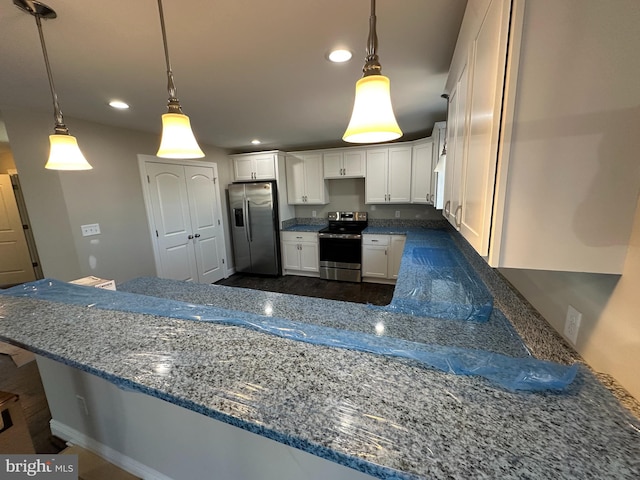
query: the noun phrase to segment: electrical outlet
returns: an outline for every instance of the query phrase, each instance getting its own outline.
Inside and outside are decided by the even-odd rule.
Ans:
[[[312,212],[312,218],[316,218],[317,214],[317,213],[314,209]]]
[[[578,335],[579,329],[582,317],[582,313],[575,309],[573,306],[569,305],[567,313],[565,325],[564,332],[565,337],[570,341],[572,345],[576,346]]]
[[[400,218],[400,211],[395,211],[395,218]]]
[[[81,228],[82,233],[83,237],[89,236],[98,235],[101,233],[99,224],[89,224],[87,225],[82,225]]]

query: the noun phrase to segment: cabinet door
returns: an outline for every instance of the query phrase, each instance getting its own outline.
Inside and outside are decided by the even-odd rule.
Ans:
[[[366,153],[365,201],[366,204],[375,203],[387,203],[388,161],[388,148],[369,150]]]
[[[285,160],[286,164],[287,190],[287,199],[289,204],[300,204],[304,203],[305,187],[305,182],[304,159],[291,155],[287,155]]]
[[[411,203],[429,204],[433,203],[431,199],[433,194],[432,185],[433,168],[432,168],[434,145],[434,141],[430,140],[413,146],[412,157],[412,172],[411,179],[412,183],[411,194]]]
[[[343,154],[343,176],[354,178],[361,178],[365,176],[365,170],[366,152],[363,150],[346,150]]]
[[[327,152],[323,153],[324,173],[324,178],[328,179],[335,178],[342,178],[343,160],[343,155],[342,150],[338,152]]]
[[[406,239],[406,236],[402,235],[392,235],[391,238],[391,250],[388,261],[389,261],[388,272],[389,278],[397,279],[400,268],[401,262],[402,257]]]
[[[462,206],[462,172],[463,162],[466,154],[467,122],[468,74],[468,64],[465,64],[456,86],[450,97],[449,114],[451,118],[450,123],[450,134],[448,144],[445,184],[445,207],[442,213],[452,225],[459,229],[459,217]]]
[[[299,243],[287,241],[282,243],[282,258],[283,268],[286,270],[301,270]]]
[[[471,58],[472,72],[469,91],[468,146],[463,162],[462,180],[463,190],[461,211],[458,220],[461,233],[480,255],[488,256],[488,248],[497,156],[498,138],[506,56],[506,34],[500,30],[507,27],[502,14],[504,2],[493,0],[471,49]]]
[[[235,181],[248,181],[253,179],[253,173],[254,171],[252,157],[248,156],[246,157],[237,157],[233,158],[234,172],[234,177]]]
[[[388,269],[387,246],[381,245],[363,245],[362,250],[363,253],[362,258],[362,277],[387,278]]]
[[[305,154],[303,158],[304,167],[303,169],[305,204],[325,204],[325,183],[323,171],[323,158],[321,153],[316,153],[312,154]]]
[[[412,150],[410,146],[396,147],[389,148],[388,167],[388,202],[393,203],[410,203],[411,199],[411,171],[412,165],[411,158]]]
[[[265,154],[263,155],[257,155],[253,157],[254,165],[254,178],[257,180],[276,180],[275,155],[271,154]]]
[[[319,263],[318,244],[317,242],[313,243],[309,242],[310,243],[301,243],[299,253],[300,251],[300,269],[304,271],[315,272],[319,272]]]

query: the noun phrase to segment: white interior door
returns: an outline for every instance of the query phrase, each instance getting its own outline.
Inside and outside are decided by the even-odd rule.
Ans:
[[[226,250],[217,169],[216,164],[200,162],[195,163],[159,160],[155,157],[148,157],[140,155],[140,162],[149,219],[155,249],[157,272],[160,277],[202,283],[213,283],[225,277],[227,271],[224,264]]]
[[[11,180],[9,174],[0,174],[0,286],[18,284],[31,281],[36,279],[16,201]]]
[[[216,193],[217,167],[213,166],[185,166],[185,176],[188,196],[192,230],[194,237],[195,258],[199,283],[213,283],[223,278],[224,274],[223,264],[224,238],[221,215],[221,210]]]
[[[149,185],[149,194],[155,232],[157,239],[159,261],[158,266],[158,275],[163,278],[187,281],[198,281],[194,240],[192,229],[184,167],[181,165],[147,162],[145,166]]]

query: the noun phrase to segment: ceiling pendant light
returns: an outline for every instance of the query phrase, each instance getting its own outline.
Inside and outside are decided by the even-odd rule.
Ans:
[[[168,92],[169,96],[168,105],[168,113],[162,115],[162,123],[163,127],[160,147],[156,155],[163,158],[183,159],[196,158],[200,158],[205,156],[197,142],[191,128],[189,117],[183,114],[177,95],[176,88],[174,84],[173,75],[170,63],[162,5],[162,1],[158,0],[158,5],[163,39],[168,81]]]
[[[69,130],[64,123],[62,112],[59,105],[57,95],[55,91],[54,84],[42,30],[41,19],[53,19],[57,17],[56,12],[46,5],[38,1],[20,0],[13,0],[14,5],[35,17],[40,39],[53,101],[55,123],[54,134],[49,136],[50,142],[50,153],[45,168],[56,170],[87,170],[92,168],[83,155],[78,146],[76,138],[69,134]]]
[[[376,51],[378,42],[376,31],[375,0],[371,0],[371,14],[369,22],[369,34],[366,53],[366,60],[363,70],[363,76],[356,84],[356,92],[353,111],[350,122],[343,137],[344,141],[352,143],[374,143],[394,140],[402,136],[402,132],[397,124],[390,99],[390,84],[389,79],[381,74],[381,68]]]

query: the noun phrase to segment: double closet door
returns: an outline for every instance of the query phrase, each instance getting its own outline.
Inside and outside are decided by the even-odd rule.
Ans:
[[[200,166],[175,164],[145,160],[143,166],[147,184],[148,209],[155,248],[158,275],[163,278],[204,283],[213,283],[225,277],[224,257],[225,251],[223,225],[221,214],[219,187],[217,183],[217,167],[214,163]]]

